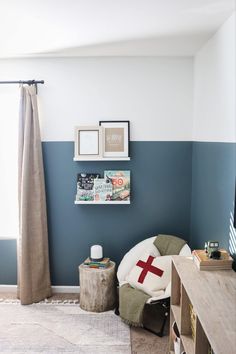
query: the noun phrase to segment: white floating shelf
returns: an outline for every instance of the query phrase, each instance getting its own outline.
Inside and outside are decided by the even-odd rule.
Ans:
[[[112,157],[92,158],[91,159],[86,157],[84,158],[81,157],[79,158],[74,157],[73,160],[74,161],[130,161],[130,157],[113,157],[111,158]]]
[[[74,204],[88,204],[92,205],[99,204],[113,204],[111,205],[126,204],[126,205],[130,204],[130,201],[74,201]]]

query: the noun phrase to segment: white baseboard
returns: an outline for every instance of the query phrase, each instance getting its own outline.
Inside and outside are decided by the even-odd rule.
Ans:
[[[53,294],[58,293],[79,293],[80,291],[80,287],[78,286],[52,286],[52,292]],[[6,292],[12,293],[16,293],[17,291],[17,285],[1,285],[0,283],[0,293],[8,293]]]
[[[17,286],[15,285],[0,285],[0,294],[1,292],[4,293],[8,293],[6,292],[12,293],[16,293],[17,291]]]
[[[80,291],[80,287],[78,286],[52,286],[52,292],[53,294],[58,293],[79,293]]]

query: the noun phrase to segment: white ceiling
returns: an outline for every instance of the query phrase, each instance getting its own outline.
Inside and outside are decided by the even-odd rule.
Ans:
[[[235,0],[0,0],[0,57],[31,56],[51,56],[124,55],[193,55],[217,30],[227,18],[231,15],[235,8]]]

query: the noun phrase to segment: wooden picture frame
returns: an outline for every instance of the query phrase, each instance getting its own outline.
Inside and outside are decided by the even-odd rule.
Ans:
[[[87,160],[91,159],[92,160],[101,158],[103,154],[103,137],[102,139],[103,128],[100,126],[76,126],[75,129],[74,152],[74,159],[77,160]]]
[[[130,157],[130,147],[129,149],[130,141],[130,121],[115,120],[111,121],[99,121],[99,126],[103,127],[103,157],[107,158],[110,157],[118,158],[119,157]]]

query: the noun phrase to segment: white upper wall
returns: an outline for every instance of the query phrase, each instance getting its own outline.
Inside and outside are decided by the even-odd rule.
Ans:
[[[192,58],[143,58],[64,58],[0,60],[0,80],[45,79],[45,85],[39,85],[38,91],[42,137],[43,141],[70,141],[74,139],[74,125],[89,125],[98,124],[98,120],[131,120],[131,140],[142,141],[156,141],[160,140],[175,141],[190,141],[192,132],[193,62]],[[6,85],[0,85],[0,105],[1,100],[6,89]],[[8,86],[8,91],[18,91],[17,85]],[[19,118],[12,116],[12,120]]]
[[[98,120],[131,120],[131,140],[142,141],[208,141],[231,142],[235,141],[236,130],[235,125],[236,118],[235,97],[236,58],[235,53],[235,12],[208,42],[203,46],[194,59],[194,76],[193,74],[193,58],[128,57],[58,58],[18,59],[0,60],[0,80],[45,79],[45,85],[39,87],[39,102],[42,137],[43,141],[73,141],[73,129],[75,125],[89,125],[98,124]],[[14,93],[18,91],[17,85],[8,86],[0,85],[0,105],[5,96],[6,91],[15,98]],[[15,116],[13,120],[19,118]]]
[[[236,142],[236,111],[235,107],[236,95],[235,85],[236,77],[236,57],[235,53],[236,47],[236,17],[235,12],[223,25],[217,32],[202,48],[195,57],[194,62],[194,110],[193,133],[193,140],[198,141]]]

